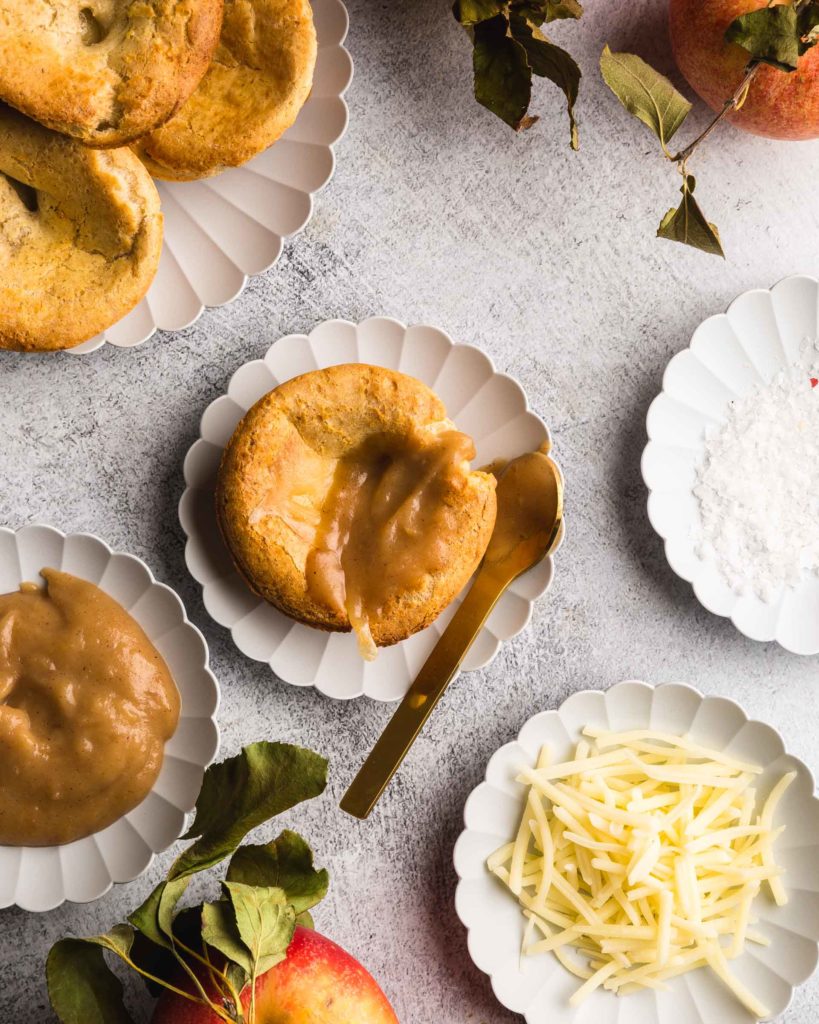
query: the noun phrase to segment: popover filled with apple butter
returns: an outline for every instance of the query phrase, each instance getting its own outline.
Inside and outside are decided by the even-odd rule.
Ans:
[[[496,512],[495,477],[469,468],[476,451],[472,439],[455,428],[439,398],[421,381],[388,369],[362,364],[345,364],[307,373],[280,385],[260,399],[242,418],[225,450],[217,479],[217,518],[234,562],[253,591],[294,619],[319,629],[357,632],[362,655],[373,658],[377,647],[397,643],[430,624],[463,588],[481,560],[494,527]]]

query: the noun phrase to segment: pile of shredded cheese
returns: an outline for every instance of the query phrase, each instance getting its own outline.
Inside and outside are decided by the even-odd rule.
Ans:
[[[583,982],[569,1001],[576,1006],[600,985],[620,995],[646,988],[664,988],[669,978],[708,964],[756,1018],[769,1016],[766,1008],[729,970],[728,961],[742,954],[746,940],[767,946],[769,940],[754,930],[753,902],[764,881],[777,905],[788,900],[773,855],[773,843],[783,829],[773,829],[774,808],[796,773],[783,775],[757,813],[754,780],[761,769],[679,737],[651,730],[612,733],[588,727],[571,761],[551,764],[547,747],[541,751],[536,768],[525,768],[517,779],[531,786],[516,839],[500,848],[488,859],[488,867],[517,897],[528,920],[522,950],[527,956],[552,951],[562,964]]]

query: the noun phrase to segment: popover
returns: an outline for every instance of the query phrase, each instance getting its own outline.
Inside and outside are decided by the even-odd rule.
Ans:
[[[221,38],[209,70],[191,97],[171,120],[135,143],[135,150],[155,177],[178,180],[191,180],[206,177],[241,164],[273,144],[295,120],[310,91],[317,50],[316,35],[309,0],[226,0]]]
[[[107,147],[124,145],[169,119],[194,90],[207,69],[219,38],[223,0],[4,0],[0,7],[0,98],[49,127],[84,141],[87,145]]]
[[[162,221],[157,190],[148,173],[130,149],[95,150],[47,128],[0,104],[0,265],[0,348],[24,350],[66,349],[78,345],[119,320],[142,298],[156,273],[162,241]]]
[[[463,588],[483,556],[494,526],[496,512],[495,477],[469,468],[475,453],[472,439],[456,430],[440,399],[421,381],[388,369],[362,364],[346,364],[310,372],[286,382],[261,398],[244,416],[225,449],[217,479],[217,518],[235,564],[253,591],[296,620],[325,630],[356,631],[363,655],[373,657],[376,647],[394,644],[430,624]]]

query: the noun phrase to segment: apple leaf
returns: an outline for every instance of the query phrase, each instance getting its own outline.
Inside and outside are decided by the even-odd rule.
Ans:
[[[524,18],[513,15],[510,18],[510,29],[515,39],[524,47],[532,72],[536,75],[547,78],[560,88],[566,97],[570,129],[570,144],[572,149],[577,150],[579,145],[577,125],[574,114],[574,107],[578,94],[581,75],[580,69],[569,53],[552,42]]]
[[[716,226],[707,221],[693,195],[696,184],[694,175],[685,175],[681,191],[683,198],[679,207],[670,209],[663,218],[657,232],[657,236],[682,243],[715,255],[725,256]]]
[[[155,944],[169,949],[173,948],[174,911],[178,902],[184,893],[190,881],[190,874],[159,883],[140,906],[128,916],[128,921],[141,932],[143,936]]]
[[[197,802],[195,819],[186,837],[196,841],[172,863],[168,876],[129,917],[129,924],[118,925],[107,934],[88,939],[63,939],[49,953],[47,969],[50,1000],[63,1024],[132,1024],[122,1001],[122,986],[105,964],[102,949],[113,951],[146,978],[152,993],[183,967],[192,970],[179,948],[195,948],[207,928],[206,941],[231,959],[237,989],[284,956],[294,929],[297,911],[282,888],[266,886],[257,889],[239,882],[226,883],[239,888],[223,905],[236,917],[225,916],[217,903],[205,909],[190,908],[174,916],[177,905],[194,874],[214,866],[233,854],[249,831],[270,818],[324,791],[327,779],[327,760],[310,750],[285,743],[261,742],[244,747],[240,754],[207,769]],[[278,875],[292,890],[294,901],[305,911],[323,896],[328,885],[327,872],[314,870],[310,848],[296,833],[284,832],[274,844]],[[253,935],[255,946],[247,946],[241,930]],[[209,1005],[201,988],[198,1002]]]
[[[194,822],[183,838],[196,838],[196,842],[179,856],[170,869],[169,878],[173,879],[211,867],[230,855],[252,829],[301,802],[319,796],[325,789],[327,778],[327,760],[309,749],[289,744],[263,741],[245,746],[239,754],[207,769],[197,802]]]
[[[530,102],[532,73],[524,47],[507,33],[508,21],[504,16],[499,15],[475,25],[473,57],[474,91],[476,100],[495,114],[517,131],[530,126],[533,121],[525,115]]]
[[[233,962],[229,962],[225,968],[225,973],[229,979],[231,984],[237,993],[240,995],[250,980],[250,975],[239,965]]]
[[[253,967],[251,955],[241,938],[236,923],[236,918],[232,903],[227,898],[211,903],[204,904],[202,908],[202,937],[208,946],[218,950],[231,962],[239,966],[248,977],[251,975]]]
[[[789,73],[796,69],[800,52],[800,30],[796,9],[787,3],[775,6],[761,8],[739,16],[731,22],[725,32],[725,41],[737,44],[746,50],[754,61],[767,64]]]
[[[554,20],[571,19],[579,19],[583,13],[583,6],[576,0],[546,0],[546,21],[549,22]]]
[[[470,26],[489,19],[499,14],[506,8],[507,0],[455,0],[453,7],[453,14],[456,20],[463,25]]]
[[[629,53],[613,53],[606,44],[600,59],[600,67],[604,81],[626,109],[645,124],[655,133],[664,149],[686,118],[692,106],[678,91],[669,80],[637,56]]]
[[[238,882],[253,886],[277,887],[282,889],[298,915],[313,907],[325,897],[329,884],[329,876],[326,869],[318,870],[314,869],[312,852],[306,841],[294,831],[284,830],[276,839],[266,845],[249,845],[240,847],[234,854],[229,865],[226,878],[230,882]]]
[[[224,886],[228,893],[235,915],[235,924],[242,942],[250,953],[251,973],[252,978],[264,973],[284,959],[294,931],[296,914],[284,891],[277,887],[261,887],[226,881]]]
[[[249,831],[269,819],[303,801],[320,795],[326,786],[327,760],[312,751],[289,744],[263,741],[248,745],[236,756],[211,766],[206,770],[197,803],[194,823],[183,838],[199,838],[172,863],[166,882],[160,883],[141,906],[127,919],[150,940],[166,947],[172,947],[173,913],[193,874],[212,867],[234,852]]]
[[[46,971],[48,995],[53,1009],[62,1024],[134,1024],[123,1002],[123,986],[105,962],[103,950],[108,949],[120,956],[128,956],[133,939],[133,930],[126,925],[118,925],[108,933],[90,938],[68,938],[60,940],[52,946],[47,958]]]
[[[539,118],[528,114],[532,93],[532,75],[548,78],[565,93],[570,124],[570,139],[573,150],[578,148],[578,136],[574,113],[581,73],[574,59],[540,32],[539,26],[556,20],[579,19],[584,12],[580,0],[454,0],[453,15],[468,30],[473,42],[474,95],[476,100],[517,131],[531,127]]]
[[[579,19],[583,13],[582,5],[576,0],[512,0],[510,7],[510,13],[526,19],[535,25],[539,25],[556,20],[571,19]]]

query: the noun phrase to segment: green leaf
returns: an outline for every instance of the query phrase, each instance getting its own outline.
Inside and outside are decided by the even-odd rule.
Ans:
[[[660,141],[664,149],[685,119],[691,109],[691,105],[676,89],[671,82],[636,55],[625,53],[612,53],[606,44],[601,56],[600,65],[603,79],[625,108],[653,131]]]
[[[475,25],[473,55],[474,89],[475,99],[516,130],[530,126],[534,121],[525,117],[531,97],[531,83],[532,73],[524,47],[507,34],[508,21],[501,15]]]
[[[755,61],[765,63],[784,71],[789,72],[796,69],[799,55],[800,33],[796,9],[787,3],[771,7],[764,7],[740,16],[733,20],[725,31],[725,41],[737,44],[746,50]]]
[[[226,965],[225,972],[237,994],[241,994],[244,989],[247,985],[250,979],[250,975],[238,964],[231,962]]]
[[[266,845],[249,845],[240,847],[234,854],[230,862],[226,877],[228,882],[238,882],[253,886],[277,887],[282,889],[298,915],[313,907],[325,897],[329,884],[329,875],[325,869],[317,871],[313,865],[313,854],[307,842],[298,834],[285,829],[276,839]]]
[[[174,913],[177,903],[184,893],[190,881],[190,874],[159,883],[140,907],[129,915],[128,921],[149,940],[155,944],[169,949],[173,948],[172,938],[174,921]]]
[[[571,19],[579,19],[583,13],[583,6],[576,0],[546,0],[546,21],[550,22],[554,20]]]
[[[539,25],[556,20],[569,19],[579,19],[583,13],[582,5],[576,0],[512,0],[510,7],[510,12],[526,19],[535,25]]]
[[[159,884],[140,907],[129,916],[130,923],[157,945],[172,948],[173,913],[193,874],[214,866],[232,853],[251,829],[302,801],[320,795],[326,785],[327,760],[307,749],[289,744],[263,741],[246,746],[237,756],[211,766],[206,770],[196,807],[194,822],[184,838],[199,837],[195,843],[181,854],[172,865],[167,880]]]
[[[683,196],[680,206],[669,210],[661,222],[657,232],[658,237],[680,242],[706,252],[724,257],[724,253],[716,226],[707,221],[693,195],[696,184],[694,176],[687,175],[680,190]]]
[[[507,0],[455,0],[453,7],[453,15],[462,25],[471,26],[500,14],[506,8]]]
[[[284,959],[294,931],[296,915],[283,890],[275,887],[256,887],[237,882],[225,882],[235,914],[236,927],[243,943],[250,952],[252,965],[251,978],[262,974]]]
[[[239,755],[207,769],[196,805],[195,821],[185,837],[197,840],[174,861],[168,876],[129,917],[130,925],[119,925],[109,933],[89,939],[65,939],[53,946],[47,968],[50,999],[63,1024],[131,1024],[122,1002],[122,986],[106,965],[101,950],[106,947],[124,958],[131,955],[135,965],[165,979],[179,927],[188,927],[191,915],[200,916],[196,907],[183,912],[174,919],[174,912],[194,873],[207,869],[231,855],[250,830],[279,813],[322,793],[327,783],[327,760],[307,749],[284,743],[260,742],[245,747]],[[241,891],[235,899],[241,903],[248,928],[257,921],[256,956],[243,961],[257,973],[284,956],[292,934],[297,912],[281,888],[263,887],[253,899]],[[305,908],[312,905],[326,892],[327,875],[314,870],[309,846],[294,833],[285,833],[275,843],[279,875],[292,887],[295,901]],[[220,948],[215,912],[203,910],[215,948]],[[245,945],[237,940],[234,954]],[[156,971],[143,965],[158,965]]]
[[[241,938],[236,923],[235,913],[231,901],[224,899],[202,906],[202,937],[207,944],[222,953],[230,961],[242,969],[247,978],[251,975],[253,968],[251,955]]]
[[[577,99],[581,75],[580,69],[570,54],[547,39],[538,29],[522,18],[511,16],[510,27],[514,37],[525,49],[532,72],[536,75],[547,78],[560,88],[566,97],[568,114],[570,125],[570,144],[572,149],[577,150],[579,146],[578,133],[574,112],[574,106]]]
[[[198,837],[196,842],[179,856],[170,869],[169,878],[174,879],[214,866],[232,853],[252,829],[301,802],[320,795],[327,784],[327,760],[310,750],[290,744],[262,741],[246,746],[239,755],[207,768],[196,806],[195,820],[184,838]]]
[[[83,941],[95,943],[115,953],[120,957],[129,956],[134,937],[133,929],[126,924],[122,923],[116,925],[106,933]]]
[[[118,925],[108,933],[87,939],[69,938],[58,941],[50,950],[46,965],[47,986],[50,1003],[62,1024],[134,1024],[123,1003],[123,987],[119,980],[111,971],[104,960],[103,949],[109,949],[120,955],[129,955],[134,932],[126,925]]]
[[[309,911],[304,911],[296,916],[296,924],[314,931],[315,926],[313,918]]]

